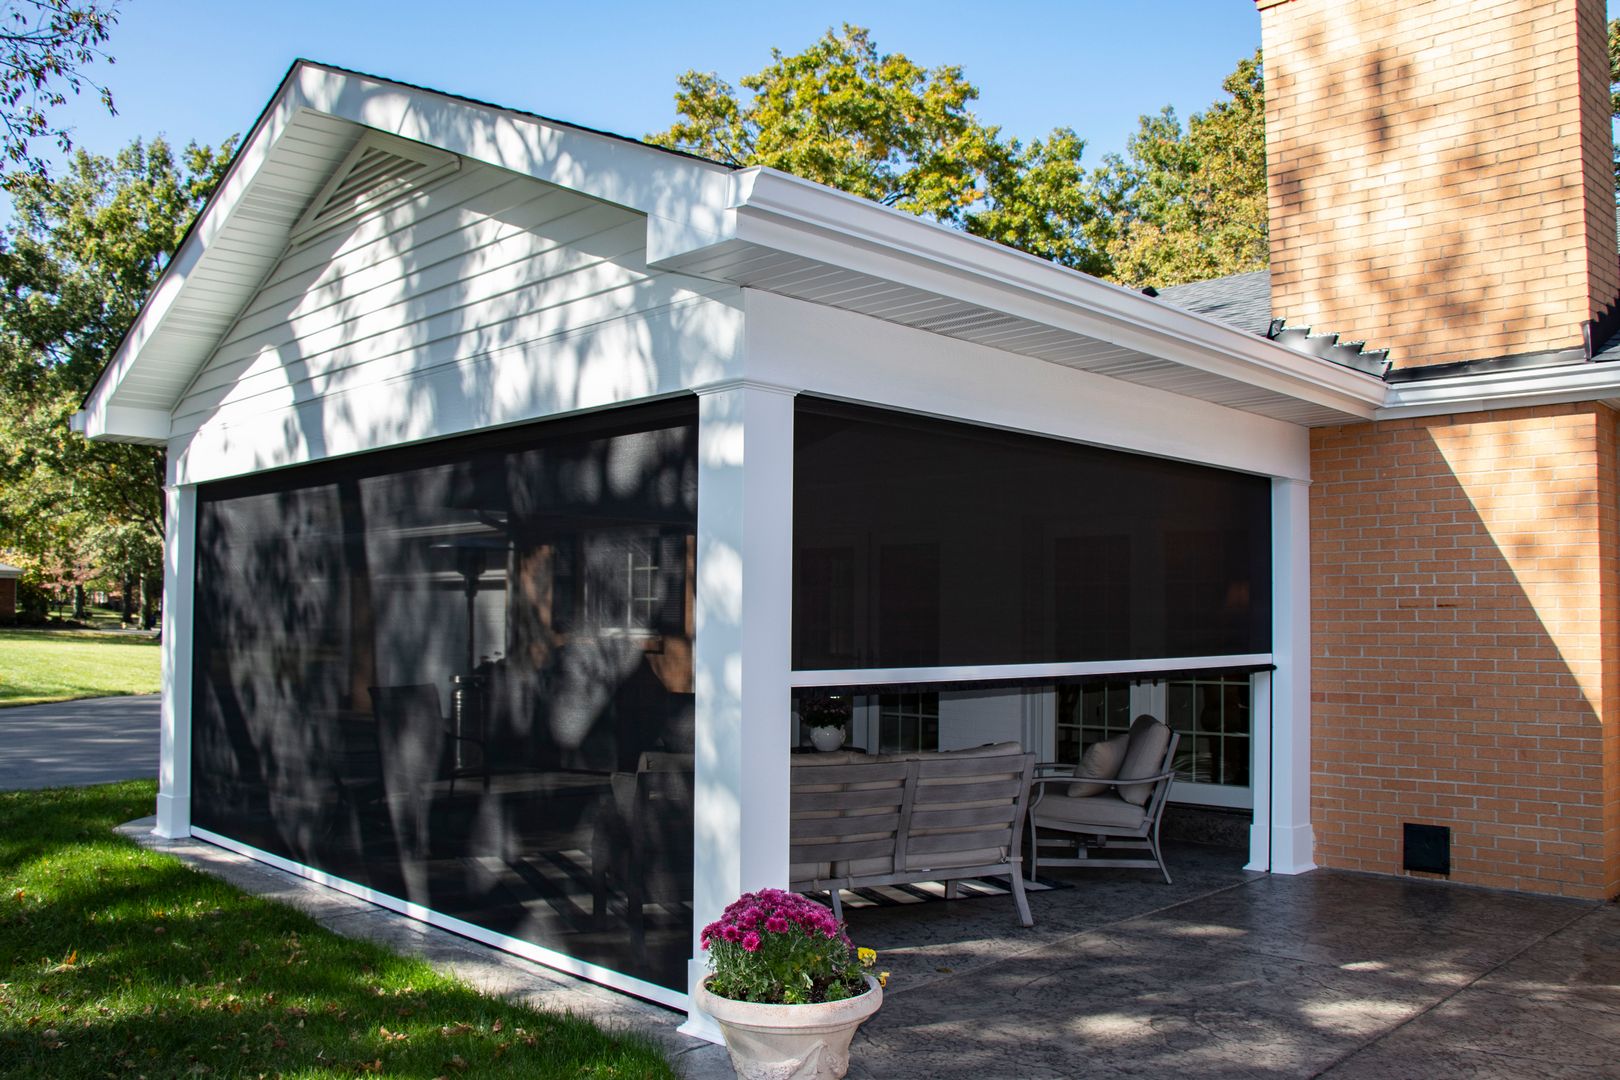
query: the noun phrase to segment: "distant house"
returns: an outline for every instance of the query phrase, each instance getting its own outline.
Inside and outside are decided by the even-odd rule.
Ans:
[[[1620,893],[1620,651],[1616,428],[1620,368],[1602,362],[1620,278],[1610,180],[1603,5],[1585,0],[1420,6],[1264,1],[1273,270],[1147,296],[768,169],[736,169],[544,118],[319,64],[294,65],[84,406],[84,434],[169,448],[161,834],[195,835],[601,982],[682,1008],[700,963],[693,932],[741,890],[788,880],[789,772],[802,696],[835,692],[853,700],[851,740],[870,750],[943,750],[1010,738],[1060,761],[1152,710],[1183,732],[1175,799],[1242,816],[1251,868],[1293,874],[1324,864],[1392,872],[1448,867],[1452,879],[1585,896]]]
[[[8,564],[0,563],[0,619],[13,619],[17,613],[18,595],[18,585],[24,571]]]

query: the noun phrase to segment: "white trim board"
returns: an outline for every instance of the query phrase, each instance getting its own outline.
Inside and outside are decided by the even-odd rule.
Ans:
[[[897,684],[1038,681],[1045,679],[1116,675],[1147,675],[1198,670],[1270,666],[1273,662],[1272,653],[1193,657],[1034,664],[973,665],[825,670],[794,670],[789,678],[794,688],[892,685]]]
[[[213,845],[436,927],[482,943],[564,973],[682,1012],[689,1008],[687,995],[515,938],[495,932],[273,854],[202,828],[192,827],[190,835]]]

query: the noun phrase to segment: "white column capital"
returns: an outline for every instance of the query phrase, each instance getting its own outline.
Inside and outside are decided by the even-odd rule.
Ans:
[[[794,386],[745,377],[734,377],[694,386],[691,390],[701,397],[720,394],[740,390],[751,390],[780,395],[794,396],[802,392],[803,388]]]

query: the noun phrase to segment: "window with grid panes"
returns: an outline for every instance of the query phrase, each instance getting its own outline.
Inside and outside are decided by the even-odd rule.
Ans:
[[[1128,731],[1133,718],[1131,710],[1131,682],[1127,679],[1097,679],[1075,684],[1062,685],[1057,688],[1056,741],[1056,761],[1066,764],[1078,764],[1085,750],[1094,743],[1108,739]]]
[[[939,750],[939,696],[937,692],[879,694],[878,703],[878,753],[933,751]]]
[[[1171,680],[1166,687],[1166,721],[1181,736],[1175,760],[1178,781],[1244,787],[1250,785],[1251,681],[1247,676],[1216,676]]]

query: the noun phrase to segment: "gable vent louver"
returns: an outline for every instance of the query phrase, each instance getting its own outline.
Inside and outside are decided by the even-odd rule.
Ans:
[[[459,167],[456,155],[375,131],[365,134],[323,186],[292,230],[291,243],[296,245],[403,198]]]

